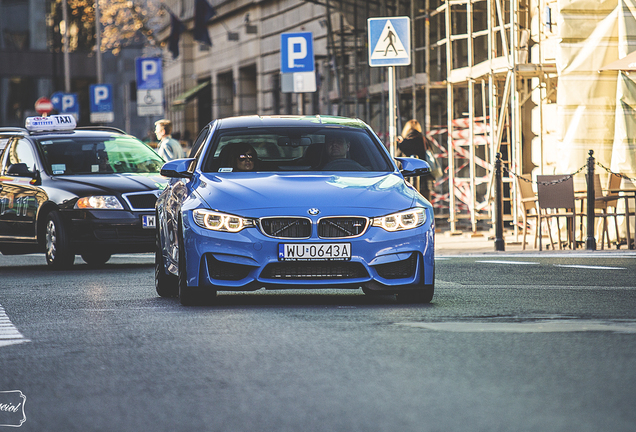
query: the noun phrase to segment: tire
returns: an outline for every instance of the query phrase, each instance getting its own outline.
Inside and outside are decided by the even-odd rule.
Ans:
[[[433,267],[433,282],[428,285],[422,285],[422,289],[417,289],[400,292],[398,292],[397,297],[397,301],[404,303],[412,303],[427,304],[431,302],[434,295],[435,277],[435,267]]]
[[[402,303],[418,303],[425,304],[430,303],[433,297],[434,293],[434,284],[430,284],[432,285],[427,285],[422,289],[399,292],[397,295],[398,300]]]
[[[157,294],[162,297],[177,297],[179,294],[179,284],[177,276],[166,273],[162,255],[162,249],[159,229],[157,228],[156,242],[155,247],[155,286]]]
[[[46,261],[48,265],[55,269],[62,269],[72,267],[76,255],[71,251],[67,234],[58,211],[52,211],[47,215],[45,227],[45,249]]]
[[[94,251],[92,252],[88,252],[81,254],[82,259],[91,267],[97,267],[102,266],[111,258],[111,253],[107,252],[99,251]]]
[[[180,303],[185,306],[193,306],[213,303],[216,296],[216,291],[211,289],[203,289],[197,286],[188,286],[187,281],[187,275],[184,240],[182,232],[179,233],[179,249],[178,254],[179,258],[178,263],[178,295]]]

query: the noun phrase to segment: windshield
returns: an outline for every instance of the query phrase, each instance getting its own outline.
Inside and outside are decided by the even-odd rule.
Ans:
[[[274,172],[287,171],[375,171],[385,172],[393,170],[386,153],[379,142],[373,139],[365,130],[317,127],[315,128],[302,128],[250,129],[238,131],[221,131],[216,140],[208,151],[203,167],[204,172],[225,172],[258,171]]]
[[[150,148],[134,138],[127,136],[109,136],[105,135],[96,137],[67,137],[42,140],[40,144],[43,151],[46,170],[53,175],[74,175],[114,173],[158,173],[164,163],[163,159]]]

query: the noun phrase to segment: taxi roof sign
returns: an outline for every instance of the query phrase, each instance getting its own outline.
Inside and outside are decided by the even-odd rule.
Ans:
[[[53,116],[41,117],[27,117],[25,124],[26,129],[33,132],[44,131],[55,131],[72,130],[76,128],[76,121],[73,115],[51,115]]]

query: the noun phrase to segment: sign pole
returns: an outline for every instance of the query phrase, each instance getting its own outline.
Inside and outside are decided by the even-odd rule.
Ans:
[[[395,157],[396,129],[395,93],[395,67],[391,65],[388,69],[388,77],[389,107],[389,146],[391,157]]]
[[[63,0],[62,5],[63,19],[65,23],[65,27],[63,39],[63,50],[64,74],[65,92],[68,93],[71,91],[70,66],[69,41],[68,15],[67,6],[67,0]]]
[[[396,91],[395,66],[405,66],[411,64],[411,47],[410,17],[384,17],[382,18],[371,18],[367,19],[368,27],[369,65],[388,67],[389,119],[389,149],[391,157],[395,157],[396,149]]]

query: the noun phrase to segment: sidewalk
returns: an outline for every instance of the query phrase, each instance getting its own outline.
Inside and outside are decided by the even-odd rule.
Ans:
[[[596,250],[587,250],[584,246],[574,250],[567,249],[559,250],[546,249],[550,242],[547,238],[543,238],[543,250],[534,247],[534,235],[528,235],[526,249],[522,249],[522,236],[520,231],[518,238],[516,238],[513,231],[504,230],[505,251],[496,251],[494,235],[489,231],[478,231],[474,234],[469,231],[464,231],[451,234],[449,228],[445,227],[436,229],[435,244],[435,250],[436,256],[468,255],[507,254],[581,254],[586,253],[593,254],[610,253],[619,256],[631,256],[636,257],[636,251],[627,249],[623,244],[619,250],[614,246],[601,250],[599,243]]]

